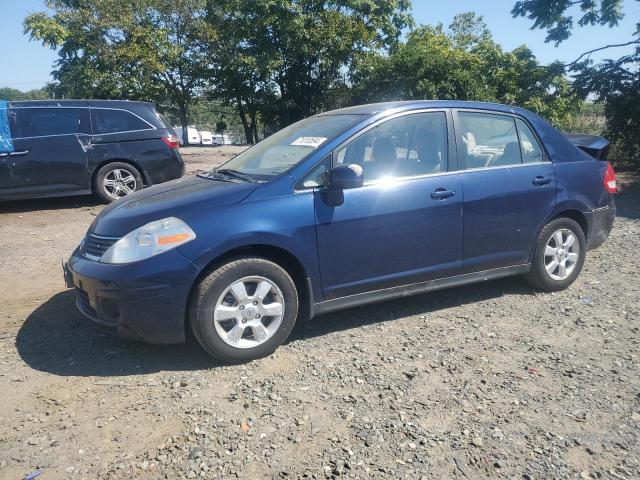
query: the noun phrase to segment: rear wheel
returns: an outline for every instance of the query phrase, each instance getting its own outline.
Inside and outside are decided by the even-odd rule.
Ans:
[[[527,281],[537,288],[547,291],[555,291],[564,289],[573,283],[580,273],[584,262],[586,250],[586,243],[584,233],[579,224],[570,218],[560,218],[552,221],[544,227],[537,241],[530,273],[526,275]]]
[[[228,363],[244,362],[263,357],[274,352],[288,337],[296,321],[298,310],[298,295],[294,282],[285,270],[278,265],[268,260],[260,258],[242,258],[232,261],[218,268],[201,281],[193,294],[190,306],[190,324],[195,336],[206,351],[213,356]]]
[[[123,197],[143,188],[143,181],[141,176],[137,169],[131,165],[123,162],[114,162],[106,165],[101,168],[96,175],[95,184],[95,193],[103,200],[108,203]]]

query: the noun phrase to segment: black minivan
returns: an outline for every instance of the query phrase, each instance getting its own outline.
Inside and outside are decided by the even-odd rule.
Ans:
[[[179,178],[184,174],[184,164],[178,150],[179,142],[175,133],[156,110],[153,104],[144,102],[101,100],[49,100],[35,101],[0,102],[0,135],[0,162],[0,200],[85,194],[95,193],[105,201],[110,202],[147,186]]]

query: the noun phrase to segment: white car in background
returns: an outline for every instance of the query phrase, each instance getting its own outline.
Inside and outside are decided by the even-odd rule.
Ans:
[[[212,140],[214,145],[232,145],[232,142],[230,138],[227,134],[214,134]]]
[[[213,136],[212,132],[208,131],[199,131],[199,133],[201,140],[201,144],[204,145],[212,145],[213,143]]]
[[[197,145],[201,144],[201,139],[200,135],[198,131],[195,127],[190,126],[187,128],[188,142],[189,145]],[[180,145],[184,145],[183,140],[183,132],[181,127],[176,127],[174,129],[180,141]]]

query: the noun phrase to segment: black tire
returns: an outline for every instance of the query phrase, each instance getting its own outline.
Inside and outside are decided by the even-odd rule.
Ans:
[[[141,175],[135,167],[127,163],[121,162],[112,162],[100,168],[96,175],[94,185],[94,191],[101,199],[107,203],[110,203],[116,200],[117,198],[111,195],[104,185],[104,178],[118,170],[127,172],[135,181],[135,185],[129,182],[128,187],[133,191],[137,191],[143,189],[143,180]],[[124,193],[120,198],[124,197],[128,193]]]
[[[189,321],[195,337],[205,350],[214,357],[226,363],[242,363],[270,355],[287,339],[295,324],[299,308],[297,290],[295,284],[287,272],[280,266],[266,259],[257,257],[244,257],[232,260],[216,269],[204,278],[200,282],[195,288],[191,299],[189,311]],[[253,276],[263,277],[274,283],[282,292],[284,307],[283,318],[277,331],[263,343],[251,348],[237,348],[225,342],[217,332],[214,323],[213,312],[219,299],[228,287],[238,280]]]
[[[558,218],[548,223],[542,230],[536,243],[532,261],[531,270],[524,278],[533,286],[541,290],[551,292],[565,289],[573,283],[581,272],[584,263],[586,251],[586,242],[584,232],[577,222],[569,218]],[[569,276],[561,280],[552,278],[545,267],[545,249],[547,245],[554,233],[562,229],[570,230],[575,236],[579,246],[578,259],[573,270]]]

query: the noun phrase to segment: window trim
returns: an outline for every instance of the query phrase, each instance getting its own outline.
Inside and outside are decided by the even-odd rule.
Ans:
[[[125,133],[130,133],[147,131],[159,129],[153,125],[140,116],[133,112],[132,111],[120,108],[98,107],[92,107],[88,107],[92,134],[94,136],[115,135]],[[150,128],[116,131],[118,132],[98,133],[94,132],[93,110],[101,110],[120,111],[125,112],[136,117],[143,122],[147,124]]]
[[[299,180],[294,184],[294,193],[301,193],[307,191],[312,191],[316,189],[326,188],[326,185],[322,186],[306,187],[304,186],[304,182],[313,171],[323,163],[328,160],[329,164],[329,173],[333,167],[333,150],[326,155],[318,162],[301,176]]]
[[[412,115],[428,113],[444,113],[447,135],[446,139],[447,143],[447,168],[445,171],[423,174],[399,177],[392,177],[388,179],[384,179],[384,183],[392,181],[403,181],[441,175],[455,172],[457,168],[457,157],[455,147],[455,139],[452,134],[453,121],[451,117],[451,109],[447,108],[424,108],[394,113],[378,120],[350,136],[332,150],[332,170],[336,165],[333,164],[333,159],[337,158],[338,151],[370,130],[395,119]],[[364,181],[363,187],[382,183],[383,179]]]
[[[541,164],[546,162],[548,158],[542,142],[533,128],[533,126],[523,118],[516,115],[515,118],[515,124],[520,146],[522,162],[523,166],[525,164],[532,165]],[[522,143],[521,139],[520,130],[518,127],[518,120],[520,120],[528,127],[539,147],[542,154],[542,160],[539,162],[534,162],[524,163],[524,156],[522,152]]]
[[[486,110],[475,108],[463,108],[457,107],[452,109],[454,136],[456,144],[457,170],[459,173],[491,170],[508,168],[529,167],[538,165],[542,165],[546,163],[553,163],[550,158],[543,143],[534,127],[526,118],[519,114],[511,112],[505,112],[490,110]],[[520,150],[521,163],[512,165],[503,165],[475,168],[473,169],[461,168],[461,163],[459,160],[462,155],[461,146],[459,146],[458,137],[457,133],[460,127],[460,122],[459,113],[478,113],[490,115],[495,115],[509,117],[513,118],[514,124]],[[530,129],[541,148],[543,154],[543,158],[541,162],[531,163],[523,163],[520,139],[520,134],[517,126],[516,119],[522,120]]]

